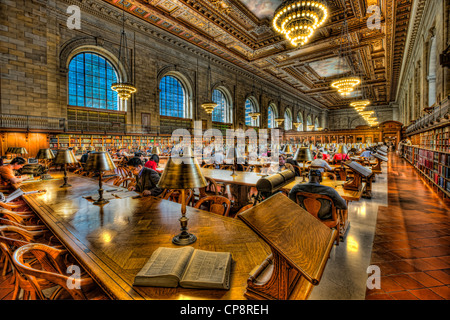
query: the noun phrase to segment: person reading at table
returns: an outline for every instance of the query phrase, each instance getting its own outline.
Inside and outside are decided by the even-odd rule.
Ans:
[[[310,166],[313,167],[317,167],[316,169],[320,171],[321,171],[322,174],[325,170],[332,171],[332,169],[324,158],[324,156],[322,152],[319,152],[316,157],[311,163]]]
[[[366,148],[366,150],[365,151],[361,153],[360,157],[369,158],[372,156],[372,152],[371,152],[370,148]]]
[[[145,167],[148,168],[152,169],[158,172],[159,173],[161,173],[161,171],[157,169],[159,161],[159,156],[155,154],[152,154],[149,160],[145,163]]]
[[[26,161],[24,158],[20,157],[15,157],[17,158],[12,159],[10,163],[2,166],[0,168],[0,184],[4,186],[9,186],[13,184],[21,183],[23,181],[28,179],[29,177],[26,175],[20,176],[16,176],[14,172],[15,170],[19,170],[25,165]]]
[[[342,161],[350,160],[349,156],[347,154],[341,153],[335,153],[332,159],[333,163],[334,163]]]
[[[297,192],[305,192],[318,194],[325,195],[331,198],[336,208],[339,209],[346,210],[347,206],[346,202],[339,194],[334,188],[320,184],[321,178],[321,171],[312,169],[309,172],[309,179],[308,183],[300,183],[294,186],[289,193],[289,198],[297,203],[296,196]],[[321,207],[318,214],[318,217],[323,220],[330,219],[332,215],[330,202],[324,199],[318,199],[321,203]],[[299,196],[300,202],[300,206],[307,210],[303,204],[304,198]]]
[[[152,169],[144,167],[143,161],[139,157],[134,157],[129,160],[127,164],[130,169],[132,173],[136,178],[136,185],[128,189],[131,191],[141,192],[143,196],[156,196],[160,195],[164,190],[158,187],[157,186],[161,177],[158,172]]]

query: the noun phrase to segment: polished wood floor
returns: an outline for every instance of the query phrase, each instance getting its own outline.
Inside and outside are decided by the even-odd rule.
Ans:
[[[432,300],[450,299],[450,202],[441,198],[418,172],[408,163],[391,152],[389,157],[388,174],[388,207],[379,206],[376,229],[371,258],[371,265],[379,265],[381,272],[381,290],[367,290],[365,299]]]
[[[371,257],[371,264],[380,266],[381,272],[381,289],[375,290],[367,290],[365,299],[430,299],[435,300],[450,299],[450,201],[441,199],[410,164],[390,153],[388,168],[388,207],[379,206],[376,230]],[[13,286],[9,284],[10,276],[2,276],[0,271],[0,299],[12,299]]]

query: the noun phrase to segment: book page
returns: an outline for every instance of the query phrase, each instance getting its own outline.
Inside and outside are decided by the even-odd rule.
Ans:
[[[121,199],[135,196],[139,196],[140,194],[134,191],[130,191],[126,190],[126,191],[113,192],[112,195],[118,198],[122,198]]]
[[[231,268],[231,253],[227,252],[215,252],[200,250],[195,250],[185,272],[181,278],[180,285],[185,288],[206,288],[229,289],[229,279]]]
[[[177,249],[160,247],[154,252],[149,260],[136,276],[134,283],[136,285],[161,286],[172,287],[176,287],[191,256],[194,251],[194,247],[186,247]]]

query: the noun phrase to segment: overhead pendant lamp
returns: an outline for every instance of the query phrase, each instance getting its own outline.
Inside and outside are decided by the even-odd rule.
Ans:
[[[275,11],[273,21],[272,20],[273,27],[277,32],[285,35],[286,39],[290,41],[293,46],[306,44],[310,39],[314,33],[326,20],[328,16],[328,9],[321,0],[285,0]]]
[[[217,103],[213,102],[209,97],[210,96],[209,92],[211,84],[211,71],[210,60],[210,56],[208,53],[208,59],[207,82],[206,95],[207,99],[201,106],[208,114],[212,114],[214,110],[217,106]],[[209,35],[209,20],[208,22],[208,37]]]
[[[331,87],[335,88],[343,97],[350,95],[354,91],[355,87],[359,85],[362,81],[357,77],[352,75],[350,76],[346,76],[339,79],[331,83]],[[351,40],[349,35],[347,19],[345,10],[344,12],[344,19],[341,34],[339,53],[339,64],[342,64],[346,61],[348,61],[350,56],[350,46]],[[342,71],[345,67],[342,65]]]
[[[119,81],[111,85],[111,89],[116,92],[117,92],[118,96],[122,102],[126,102],[131,96],[131,95],[137,91],[137,89],[131,82]],[[125,63],[125,65],[130,67],[131,72],[131,64],[129,64],[128,53],[127,43],[127,39],[125,31],[125,14],[124,3],[123,6],[123,23],[119,49],[119,62]],[[123,57],[126,61],[120,61]]]

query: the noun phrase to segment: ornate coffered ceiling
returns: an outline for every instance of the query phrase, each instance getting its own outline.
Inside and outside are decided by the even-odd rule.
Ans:
[[[330,109],[350,108],[348,104],[362,94],[360,89],[349,98],[342,98],[329,84],[337,78],[355,73],[363,76],[363,91],[373,101],[372,105],[387,105],[395,98],[410,16],[412,0],[326,0],[329,11],[329,17],[325,24],[317,30],[309,43],[301,47],[294,47],[286,40],[272,29],[271,22],[274,12],[282,0],[104,0],[148,22],[259,76],[293,90],[308,101],[319,107]],[[347,16],[351,53],[347,60],[339,60],[339,47],[344,16],[344,11]],[[372,5],[379,6],[381,15],[380,28],[369,28],[368,20],[374,13],[367,8]]]

